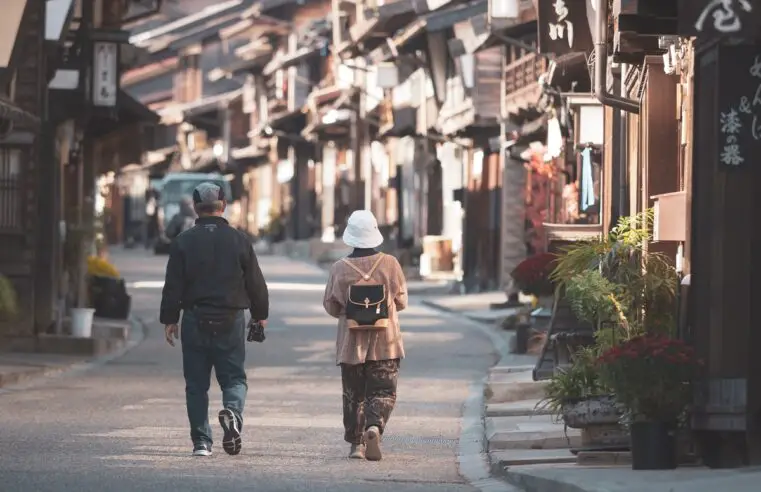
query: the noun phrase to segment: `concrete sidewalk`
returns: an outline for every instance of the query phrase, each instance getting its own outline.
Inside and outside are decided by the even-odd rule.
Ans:
[[[761,472],[758,468],[750,469],[712,470],[701,467],[681,467],[675,470],[659,471],[633,471],[630,466],[582,467],[572,464],[548,464],[521,466],[508,466],[505,475],[509,483],[527,492],[715,492],[719,490],[735,492],[755,492],[761,489]]]
[[[535,358],[531,356],[513,356],[503,360],[490,371],[489,380],[486,393],[485,430],[489,460],[494,475],[504,478],[503,470],[508,467],[525,465],[567,463],[575,463],[575,458],[570,451],[570,447],[579,445],[580,436],[577,430],[565,429],[563,424],[554,420],[552,416],[536,407],[544,395],[545,383],[533,381],[531,372]],[[524,488],[519,484],[511,483],[520,488]]]
[[[735,492],[748,492],[761,490],[761,469],[712,470],[696,466],[685,466],[669,471],[635,471],[631,469],[629,453],[611,453],[602,458],[592,453],[580,453],[578,458],[570,452],[570,448],[581,445],[579,430],[564,428],[563,424],[555,421],[545,412],[537,411],[536,406],[544,394],[544,383],[532,381],[530,367],[522,366],[518,355],[503,360],[491,370],[486,392],[485,427],[488,455],[493,476],[500,478],[516,489],[528,492],[713,492],[720,490]]]
[[[456,313],[474,321],[495,325],[499,323],[506,318],[516,313],[523,308],[518,307],[510,308],[492,309],[491,306],[497,304],[505,303],[507,299],[505,293],[501,291],[459,295],[450,295],[430,297],[422,301],[424,304],[446,312]],[[529,298],[521,298],[521,302],[528,302]]]

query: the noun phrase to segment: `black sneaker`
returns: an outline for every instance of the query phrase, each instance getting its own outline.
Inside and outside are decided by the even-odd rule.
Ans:
[[[224,409],[219,412],[219,421],[224,433],[222,444],[225,451],[230,455],[236,455],[240,453],[242,445],[240,425],[237,419],[232,411],[228,409]]]
[[[203,443],[199,443],[194,445],[193,456],[211,456],[212,452],[211,444]]]

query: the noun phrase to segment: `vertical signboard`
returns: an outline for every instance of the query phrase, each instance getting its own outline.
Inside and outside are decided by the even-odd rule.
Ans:
[[[95,42],[93,48],[93,70],[92,101],[93,105],[99,107],[115,107],[116,105],[119,81],[118,78],[118,44],[110,42]]]
[[[741,167],[753,161],[761,151],[761,49],[752,45],[737,45],[733,46],[721,46],[719,50],[719,75],[720,81],[718,95],[718,128],[719,132],[718,161],[723,169],[729,169]]]
[[[591,52],[594,47],[587,14],[587,0],[538,0],[537,15],[539,52],[544,53],[551,53],[562,55],[573,52]]]

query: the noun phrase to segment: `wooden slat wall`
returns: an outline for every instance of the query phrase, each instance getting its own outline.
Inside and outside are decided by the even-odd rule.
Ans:
[[[501,81],[500,72],[502,65],[502,53],[500,47],[494,47],[475,54],[475,89],[473,92],[473,98],[476,114],[483,118],[499,118],[500,108],[499,102],[500,98]]]

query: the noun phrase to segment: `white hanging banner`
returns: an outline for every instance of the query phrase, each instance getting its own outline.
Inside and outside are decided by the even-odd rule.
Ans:
[[[116,107],[118,87],[118,44],[109,42],[95,42],[94,47],[93,86],[92,101],[93,105],[101,107]]]

